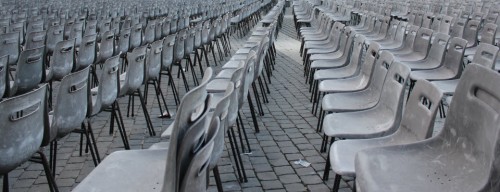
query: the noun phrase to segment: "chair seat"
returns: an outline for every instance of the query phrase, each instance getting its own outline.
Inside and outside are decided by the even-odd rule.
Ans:
[[[346,78],[350,77],[354,75],[356,71],[353,69],[346,67],[344,67],[342,68],[327,69],[316,71],[314,74],[314,80],[318,80],[335,79]]]
[[[244,63],[237,60],[231,60],[229,61],[222,66],[222,69],[235,69],[241,67]]]
[[[347,63],[347,59],[345,58],[340,58],[336,59],[318,60],[316,60],[312,62],[310,67],[315,69],[329,69],[342,67],[346,65]],[[328,71],[324,71],[323,73],[327,72]],[[316,73],[319,72],[318,70]],[[321,71],[323,70],[319,70]]]
[[[318,90],[321,92],[331,93],[334,92],[340,92],[359,91],[365,89],[368,84],[370,77],[365,75],[359,75],[351,78],[339,79],[324,80],[319,83]]]
[[[443,67],[442,68],[438,68],[433,70],[429,70],[415,71],[411,72],[410,77],[410,78],[415,80],[419,79],[434,80],[444,80],[453,78],[457,75],[452,71],[447,68]]]
[[[156,143],[150,146],[148,149],[155,150],[161,149],[168,150],[169,148],[170,143],[168,142],[160,142]]]
[[[335,51],[334,48],[330,48],[332,49],[312,49],[308,50],[308,53],[312,54],[309,59],[312,61],[317,60],[333,60],[340,59],[343,54],[343,51],[339,50]]]
[[[114,152],[108,156],[72,191],[77,192],[86,192],[91,191],[95,192],[124,191],[161,191],[164,182],[164,178],[167,161],[167,156],[168,150],[162,149],[158,150],[134,150]]]
[[[342,53],[342,51],[338,51],[340,47],[329,44],[321,48],[312,48],[307,50],[307,53],[312,55],[316,54],[327,53],[338,52]]]
[[[420,61],[424,59],[425,59],[426,55],[425,54],[421,54],[412,52],[412,53],[400,55],[395,55],[395,59],[398,61],[403,62],[411,62]]]
[[[432,81],[433,86],[434,85],[445,94],[448,95],[453,95],[460,80],[461,79],[455,79],[451,80],[437,81]]]
[[[376,148],[359,152],[355,163],[357,180],[359,189],[373,191],[395,191],[399,192],[408,191],[476,191],[482,188],[485,182],[477,178],[484,173],[489,173],[490,170],[483,170],[481,165],[474,156],[458,158],[457,157],[465,155],[459,150],[455,149],[442,149],[445,147],[438,147],[434,148],[430,147],[423,148],[417,144],[410,145]],[[470,161],[464,161],[459,159],[470,159]],[[446,167],[453,167],[453,169],[443,169]],[[443,152],[444,150],[450,152]],[[456,153],[453,151],[460,151]]]
[[[207,92],[212,93],[225,92],[226,89],[229,83],[231,82],[230,79],[214,79],[208,83],[206,88]]]
[[[425,70],[434,69],[438,68],[441,64],[440,62],[434,59],[432,59],[428,58],[428,59],[420,61],[408,62],[400,62],[402,63],[409,67],[412,71],[419,70]]]
[[[363,139],[379,137],[387,135],[393,126],[394,122],[394,118],[389,114],[393,113],[386,108],[382,109],[375,109],[369,110],[353,112],[337,113],[329,114],[325,116],[323,124],[323,128],[324,132],[327,136],[339,138],[352,139]]]
[[[161,135],[161,138],[169,139],[172,133],[173,129],[174,122],[173,121]]]
[[[376,93],[373,91],[363,90],[365,91],[348,92],[340,93],[328,94],[323,97],[321,108],[325,111],[338,112],[344,112],[364,110],[374,107],[378,102],[380,93]]]
[[[478,48],[478,46],[473,47],[467,48],[466,47],[464,54],[464,56],[475,55],[476,52]],[[471,59],[470,61],[472,61]]]

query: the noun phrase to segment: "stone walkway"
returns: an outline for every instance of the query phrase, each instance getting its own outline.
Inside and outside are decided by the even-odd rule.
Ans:
[[[243,110],[245,116],[244,120],[252,150],[252,154],[242,154],[248,179],[247,183],[239,183],[226,149],[219,167],[225,191],[309,191],[319,192],[331,190],[333,183],[333,173],[330,173],[330,180],[323,182],[322,177],[325,164],[326,155],[319,152],[321,141],[321,134],[315,132],[318,118],[312,115],[308,89],[303,76],[301,59],[299,55],[299,47],[290,9],[288,8],[283,27],[275,44],[277,51],[276,66],[270,87],[269,103],[263,105],[264,116],[259,117],[260,133],[254,133],[249,109],[246,105]],[[87,176],[95,167],[89,154],[79,155],[79,134],[73,134],[60,140],[57,158],[56,181],[61,191],[69,191]],[[34,163],[25,163],[9,174],[11,191],[49,191],[42,165]],[[134,117],[124,117],[126,127],[132,149],[145,149],[154,143],[162,141],[159,136],[152,137],[147,133],[145,121],[138,100],[134,104],[135,112]],[[98,142],[99,152],[102,158],[117,150],[124,150],[122,141],[117,131],[109,135],[109,122],[110,114],[104,111],[96,117],[92,119],[93,130]],[[171,123],[172,119],[155,118],[160,114],[154,92],[150,89],[148,96],[148,109],[153,121],[154,127],[158,135]],[[233,52],[243,45],[247,37],[238,38],[235,34],[232,38]],[[175,109],[174,101],[171,93],[162,86],[164,92],[169,92],[167,96],[170,110]],[[341,182],[341,191],[351,191],[352,182]],[[124,115],[126,114],[127,98],[121,98],[119,102]],[[298,160],[304,160],[312,164],[308,167],[294,164]],[[209,191],[217,191],[213,177],[211,175]],[[182,83],[176,79],[176,84],[180,91],[181,97],[184,93]],[[220,71],[220,66],[214,67],[216,72]]]

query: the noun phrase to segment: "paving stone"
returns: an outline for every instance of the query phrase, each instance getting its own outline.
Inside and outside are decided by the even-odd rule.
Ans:
[[[296,175],[294,174],[291,174],[287,175],[283,175],[279,176],[280,181],[284,184],[297,183],[301,182],[300,178]]]
[[[263,181],[261,182],[262,184],[263,189],[266,190],[275,189],[279,189],[283,188],[283,184],[278,180],[273,180],[271,181]]]

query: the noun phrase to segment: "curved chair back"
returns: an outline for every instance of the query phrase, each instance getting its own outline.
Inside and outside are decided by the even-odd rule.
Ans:
[[[87,114],[89,90],[88,81],[90,66],[86,68],[66,76],[62,79],[56,101],[53,108],[53,115],[50,127],[52,131],[56,130],[58,139],[59,138],[63,137],[80,127],[81,123],[85,120]],[[53,138],[51,133],[51,135],[51,141]]]
[[[68,40],[62,41],[57,43],[54,51],[53,56],[50,61],[50,67],[52,68],[52,72],[53,74],[52,78],[56,80],[60,80],[71,72],[74,66],[75,44],[75,39],[70,39],[72,40]]]
[[[249,90],[254,78],[253,78],[256,62],[257,57],[256,52],[252,50],[253,51],[250,51],[245,62],[244,67],[244,71],[242,72],[242,76],[241,78],[239,91],[238,96],[238,109],[241,109],[247,98]]]
[[[220,120],[216,117],[215,120],[210,123],[209,128],[216,131],[207,134],[207,137],[204,143],[200,144],[199,149],[194,152],[191,160],[183,175],[181,171],[181,177],[179,177],[183,180],[179,183],[180,191],[205,191],[207,188],[208,179],[206,175],[209,170],[210,161],[212,158],[212,152],[215,148],[214,141],[218,132],[220,132],[219,125]]]
[[[129,50],[132,50],[140,46],[141,46],[142,42],[142,23],[141,25],[140,23],[133,26],[132,25],[130,36]]]
[[[0,51],[0,55],[7,55],[9,56],[8,65],[15,65],[17,62],[19,58],[20,52],[20,44],[19,33],[17,32],[12,32],[10,33],[0,34],[0,43],[1,43],[0,47],[1,47]]]
[[[242,88],[241,84],[244,70],[245,70],[244,65],[244,61],[240,61],[240,66],[242,67],[237,68],[233,73],[231,77],[231,81],[233,84],[235,88],[232,95],[230,97],[230,105],[228,109],[228,114],[227,121],[223,123],[228,127],[233,126],[236,122],[238,116],[239,106],[239,97],[240,89]]]
[[[438,143],[443,150],[456,152],[461,154],[457,160],[458,165],[467,165],[474,166],[473,172],[469,173],[475,175],[470,178],[477,178],[479,182],[475,182],[467,184],[470,190],[487,191],[497,191],[500,187],[500,183],[495,176],[500,170],[496,163],[499,158],[497,154],[500,143],[499,137],[500,125],[500,88],[498,84],[500,77],[498,73],[486,67],[475,64],[471,64],[467,68],[462,77],[457,87],[445,121],[443,130],[435,137],[430,140]]]
[[[461,75],[463,68],[462,69],[463,58],[465,50],[467,43],[467,41],[463,39],[454,37],[448,42],[448,46],[446,54],[445,54],[442,66],[452,71],[455,76],[453,77],[458,77]]]
[[[62,41],[64,37],[63,38],[64,25],[52,25],[54,26],[49,26],[47,33],[46,43],[47,53],[52,53],[55,47],[56,43]]]
[[[71,32],[70,32],[68,40],[74,39],[75,41],[75,46],[79,47],[80,46],[83,34],[83,22],[78,22],[73,24]]]
[[[384,82],[381,92],[380,99],[376,106],[372,109],[375,110],[381,109],[384,110],[389,109],[390,114],[384,114],[384,117],[390,118],[391,126],[388,130],[385,130],[386,134],[389,133],[393,133],[398,128],[401,121],[402,111],[404,103],[404,96],[407,80],[409,79],[410,69],[406,66],[396,61],[395,61],[390,65],[386,76]]]
[[[32,90],[37,87],[42,80],[44,69],[43,71],[44,57],[44,51],[45,47],[39,47],[39,48],[27,50],[24,50],[21,54],[17,64],[17,68],[12,87],[9,88],[9,95],[12,96],[28,92]]]
[[[443,19],[443,16],[445,15],[439,14],[435,16],[430,27],[430,29],[431,29],[436,32],[439,32],[440,26]]]
[[[1,57],[0,58],[0,101],[2,97],[3,98],[6,93],[6,92],[9,87],[7,83],[11,83],[9,81],[7,70],[9,69],[8,64],[8,55],[6,55]]]
[[[427,60],[432,60],[438,63],[442,63],[448,43],[450,36],[442,33],[433,33],[434,39],[429,51],[427,58]]]
[[[205,133],[206,127],[207,126],[201,125],[206,123],[205,118],[208,110],[209,100],[208,94],[206,91],[206,86],[209,80],[212,78],[213,72],[211,68],[206,68],[203,79],[199,86],[196,87],[184,95],[179,106],[174,122],[172,133],[170,139],[165,176],[166,180],[163,184],[162,191],[177,191],[181,183],[180,170],[185,170],[189,162],[181,161],[185,159],[189,159],[187,152],[191,152],[194,141],[202,136],[199,136],[200,132]],[[190,130],[191,143],[183,145]],[[189,151],[181,151],[181,147],[189,149]],[[193,131],[195,130],[203,130],[201,131]]]
[[[36,32],[32,32],[28,34],[26,38],[25,49],[32,49],[43,46],[45,45],[46,37],[46,31],[40,31]]]
[[[163,43],[163,39],[155,41],[151,43],[149,52],[146,59],[146,81],[151,80],[158,80],[161,68],[162,61]]]
[[[193,52],[194,48],[194,42],[196,30],[196,28],[192,28],[187,31],[187,37],[185,41],[183,42],[185,43],[184,48],[184,54],[187,56]]]
[[[194,29],[195,31],[194,40],[194,48],[198,48],[202,46],[202,35],[203,23],[199,22],[198,25],[197,23]]]
[[[472,47],[477,45],[477,38],[479,30],[480,24],[481,22],[477,20],[469,20],[465,26],[463,35],[463,39],[467,40],[467,46],[465,47]]]
[[[177,23],[178,19],[177,18],[173,18],[170,22],[170,33],[176,33],[178,30]]]
[[[401,22],[398,27],[395,33],[394,41],[400,43],[402,43],[404,40],[405,34],[407,33],[405,33],[407,28],[409,29],[408,25],[406,24],[409,24],[405,22]]]
[[[385,79],[386,79],[387,73],[391,64],[393,63],[394,57],[389,51],[380,51],[376,56],[376,58],[373,70],[373,74],[372,74],[370,79],[370,83],[367,89],[368,89],[374,93],[377,93],[379,96],[383,87]],[[367,54],[369,53],[371,52],[367,52]]]
[[[431,36],[433,35],[433,31],[431,29],[425,28],[420,28],[416,34],[413,46],[413,53],[416,53],[422,55],[427,55],[428,52],[431,44]]]
[[[97,20],[88,20],[85,26],[85,28],[83,36],[97,35]]]
[[[142,43],[143,44],[148,44],[153,42],[155,37],[155,31],[156,21],[154,20],[149,20],[147,23],[146,28],[144,30],[144,39]]]
[[[453,17],[449,16],[445,15],[447,16],[443,16],[443,18],[441,22],[440,23],[438,32],[446,34],[449,34],[450,33],[450,29]]]
[[[174,47],[176,40],[176,34],[172,34],[167,36],[166,36],[163,41],[162,55],[161,60],[162,70],[165,70],[169,68],[170,67],[174,60]]]
[[[385,39],[392,40],[395,38],[396,32],[401,22],[397,20],[392,20],[390,23],[390,25],[388,27],[387,33],[385,37]]]
[[[361,67],[360,62],[364,46],[364,43],[366,38],[362,35],[356,35],[352,48],[352,49],[349,62],[347,66],[345,67],[346,69],[347,70],[351,72],[351,75],[353,75],[357,74],[360,70]]]
[[[451,27],[450,31],[450,35],[451,37],[455,37],[462,38],[464,34],[465,26],[465,25],[467,21],[465,19],[461,19],[457,18],[453,25]]]
[[[474,63],[479,64],[488,68],[494,69],[497,57],[499,51],[499,47],[490,44],[484,43],[480,43],[477,49],[473,59],[471,62]]]
[[[484,24],[479,41],[482,43],[485,43],[494,45],[495,43],[495,36],[497,32],[497,25],[492,23],[486,23],[488,24]]]
[[[174,63],[177,62],[179,62],[184,58],[185,54],[185,50],[184,45],[185,47],[185,41],[187,38],[187,29],[182,29],[184,30],[179,31],[177,35],[174,47]]]
[[[23,22],[15,22],[17,23],[12,23],[10,26],[11,32],[15,32],[19,33],[19,40],[20,44],[24,44],[25,40],[25,23]]]
[[[210,36],[211,25],[210,20],[207,20],[203,22],[202,32],[201,34],[202,42],[203,44],[207,44],[209,41],[209,37],[210,39],[209,34]]]
[[[160,40],[162,37],[162,30],[163,22],[162,24],[161,20],[157,19],[159,20],[156,20],[155,29],[155,35],[154,33],[155,37],[154,40]]]
[[[120,59],[118,54],[106,60],[103,66],[99,79],[99,84],[97,88],[97,92],[92,91],[91,97],[92,105],[92,110],[89,110],[91,116],[95,115],[101,111],[101,110],[105,109],[110,106],[114,103],[118,95],[119,83],[119,77]]]
[[[216,106],[213,112],[211,122],[220,120],[219,129],[218,129],[214,139],[214,149],[210,161],[210,169],[216,166],[223,152],[225,142],[224,137],[225,139],[227,116],[228,116],[231,99],[234,91],[234,85],[231,81],[227,87],[223,97],[221,99]]]
[[[2,125],[0,129],[0,135],[3,139],[0,139],[0,174],[3,175],[14,169],[31,158],[34,153],[38,150],[41,145],[44,134],[44,130],[46,121],[47,108],[46,103],[47,87],[45,84],[40,87],[32,91],[25,94],[10,98],[8,98],[0,102],[0,121]]]
[[[105,31],[101,36],[101,41],[99,49],[98,60],[97,58],[97,63],[102,63],[104,62],[114,54],[114,48],[115,46],[114,41],[115,37],[112,31]]]
[[[96,58],[96,52],[97,42],[96,44],[97,35],[95,34],[93,35],[88,35],[82,38],[82,40],[76,60],[75,66],[73,70],[74,71],[76,71],[86,67],[93,64],[95,62]]]
[[[124,74],[124,78],[123,83],[120,83],[120,91],[119,89],[120,94],[118,95],[122,96],[127,94],[131,94],[138,90],[143,83],[144,82],[146,53],[147,46],[146,45],[134,49],[132,52],[128,52],[126,57],[128,65]]]
[[[164,20],[162,24],[162,35],[160,36],[164,37],[168,35],[170,35],[171,31],[170,26],[171,26],[170,22],[170,18],[169,20],[168,18]]]
[[[369,45],[368,49],[365,54],[364,61],[363,59],[363,64],[361,64],[361,70],[360,75],[364,76],[364,77],[360,83],[366,83],[366,86],[370,84],[371,77],[373,74],[376,66],[375,62],[378,56],[378,52],[380,51],[380,46],[377,42],[373,42]]]
[[[118,33],[117,49],[117,53],[124,54],[130,50],[130,35],[131,31],[130,28],[122,28],[120,31],[119,35]]]

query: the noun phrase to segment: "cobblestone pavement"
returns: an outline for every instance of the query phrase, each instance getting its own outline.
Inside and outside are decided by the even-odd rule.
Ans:
[[[299,42],[293,25],[291,12],[288,8],[283,27],[275,44],[277,51],[276,66],[270,86],[271,93],[268,97],[269,103],[262,105],[265,115],[258,118],[261,131],[255,134],[248,106],[243,107],[244,120],[252,150],[252,154],[242,154],[248,179],[247,183],[239,183],[233,169],[229,155],[226,149],[219,165],[224,191],[330,191],[333,184],[333,176],[327,181],[322,181],[322,177],[327,153],[320,154],[321,134],[314,131],[318,120],[311,112],[311,104],[309,100],[308,86],[303,78],[301,59],[299,55]],[[89,154],[79,155],[80,134],[72,134],[60,140],[57,158],[56,181],[61,191],[69,191],[85,178],[95,167]],[[11,191],[49,191],[42,165],[28,162],[20,166],[9,174]],[[109,123],[110,113],[103,112],[91,120],[101,159],[115,151],[124,150],[122,141],[117,131],[109,135]],[[133,116],[123,118],[132,149],[145,149],[154,143],[162,141],[159,136],[150,136],[147,132],[145,120],[138,101],[134,105],[135,112]],[[173,119],[157,118],[159,111],[154,92],[150,88],[147,106],[152,119],[154,128],[159,135],[171,123]],[[240,38],[233,34],[231,42],[233,46],[232,53],[244,44],[246,37]],[[167,93],[167,102],[171,111],[175,109],[174,101],[169,88],[163,83],[163,91]],[[352,181],[346,182],[342,181],[340,191],[351,191]],[[127,98],[121,98],[119,102],[124,115],[126,114]],[[305,160],[312,164],[308,167],[304,167],[293,162],[300,159]],[[211,175],[209,191],[217,191],[213,177]],[[182,82],[176,79],[176,83],[182,97],[183,93]],[[220,64],[214,68],[216,72],[220,70]],[[443,120],[438,118],[438,127]]]

